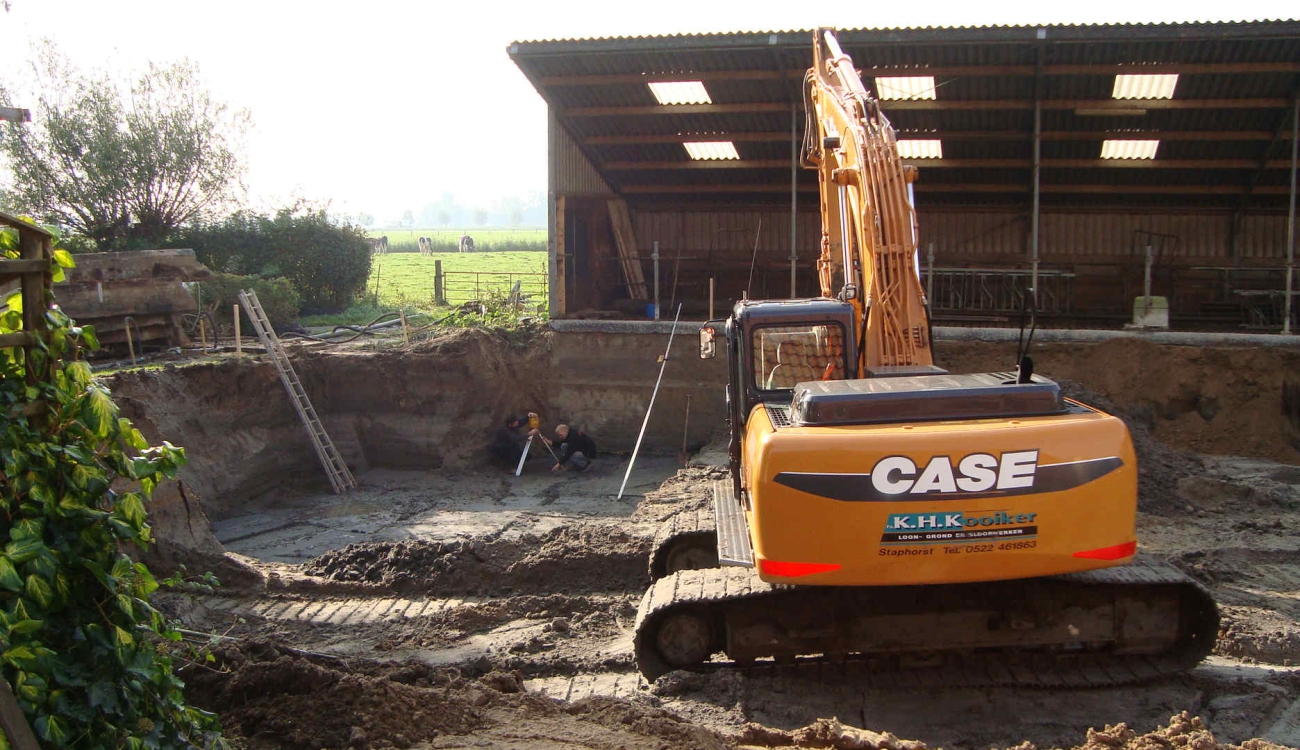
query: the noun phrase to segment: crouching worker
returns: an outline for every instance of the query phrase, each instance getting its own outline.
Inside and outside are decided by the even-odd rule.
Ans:
[[[516,466],[527,444],[527,439],[530,434],[535,434],[537,430],[529,429],[529,422],[530,418],[536,419],[536,414],[530,412],[526,415],[511,415],[506,418],[503,426],[498,429],[488,447],[488,451],[492,461],[496,464],[512,469]]]
[[[575,471],[585,471],[597,456],[597,448],[593,440],[579,429],[566,424],[558,424],[555,429],[555,439],[552,444],[559,449],[558,460],[552,470],[560,471],[567,467]]]

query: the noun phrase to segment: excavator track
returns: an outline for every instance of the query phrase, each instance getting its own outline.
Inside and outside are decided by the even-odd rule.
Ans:
[[[717,534],[713,509],[707,507],[684,510],[675,514],[658,528],[652,547],[653,551],[648,560],[648,573],[652,582],[679,570],[718,567]]]
[[[729,567],[674,572],[655,582],[643,597],[637,616],[634,648],[638,668],[650,682],[673,669],[700,671],[737,668],[764,671],[817,662],[872,661],[870,672],[903,685],[1078,687],[1135,683],[1190,670],[1212,650],[1220,618],[1208,590],[1169,564],[1139,557],[1125,566],[1037,579],[905,587],[822,587],[777,585],[763,582],[752,569]]]

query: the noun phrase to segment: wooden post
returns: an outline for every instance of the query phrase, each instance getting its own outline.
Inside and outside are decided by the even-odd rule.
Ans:
[[[442,263],[440,259],[435,259],[434,299],[435,304],[447,304],[445,292],[445,279],[443,275]]]
[[[402,330],[405,344],[409,346],[410,342],[409,330],[406,317],[403,310],[399,310],[399,314],[401,321]]]
[[[137,362],[131,332],[131,323],[135,321],[128,315],[124,320],[124,327],[130,356],[133,366],[137,364]]]
[[[709,281],[708,302],[709,318],[710,320],[714,319],[714,307],[715,285],[715,279],[710,276]]]
[[[201,343],[201,351],[206,354],[207,352],[206,325],[206,320],[200,316],[199,323],[199,327]]]
[[[0,726],[3,730],[11,745],[16,750],[40,750],[40,746],[17,701],[7,681],[0,679]]]
[[[241,331],[240,308],[236,303],[233,307],[233,326],[235,342],[236,356],[242,358],[242,346]]]

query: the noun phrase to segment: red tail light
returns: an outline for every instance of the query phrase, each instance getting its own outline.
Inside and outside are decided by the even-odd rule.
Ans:
[[[841,564],[822,563],[786,562],[760,559],[759,566],[762,573],[769,575],[783,577],[798,577],[841,569]]]
[[[1105,560],[1116,560],[1135,555],[1136,548],[1136,541],[1131,541],[1123,544],[1091,550],[1075,552],[1073,556],[1077,558],[1081,558]]]

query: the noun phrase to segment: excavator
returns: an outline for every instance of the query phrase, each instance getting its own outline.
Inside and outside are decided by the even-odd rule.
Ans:
[[[1204,587],[1168,564],[1136,554],[1137,464],[1128,429],[1119,418],[1063,396],[1058,383],[1035,373],[1026,355],[1007,373],[951,374],[934,365],[928,303],[920,282],[912,169],[899,158],[895,132],[829,28],[815,34],[813,63],[804,80],[807,127],[800,161],[819,175],[822,233],[817,267],[820,298],[739,301],[726,321],[708,321],[700,330],[700,355],[712,359],[724,345],[728,364],[729,480],[714,482],[712,508],[676,515],[659,534],[650,559],[651,585],[640,603],[633,642],[638,669],[650,682],[671,671],[863,659],[909,673],[913,668],[1012,685],[1108,685],[1139,681],[1190,670],[1212,650],[1219,627],[1218,607]]]

